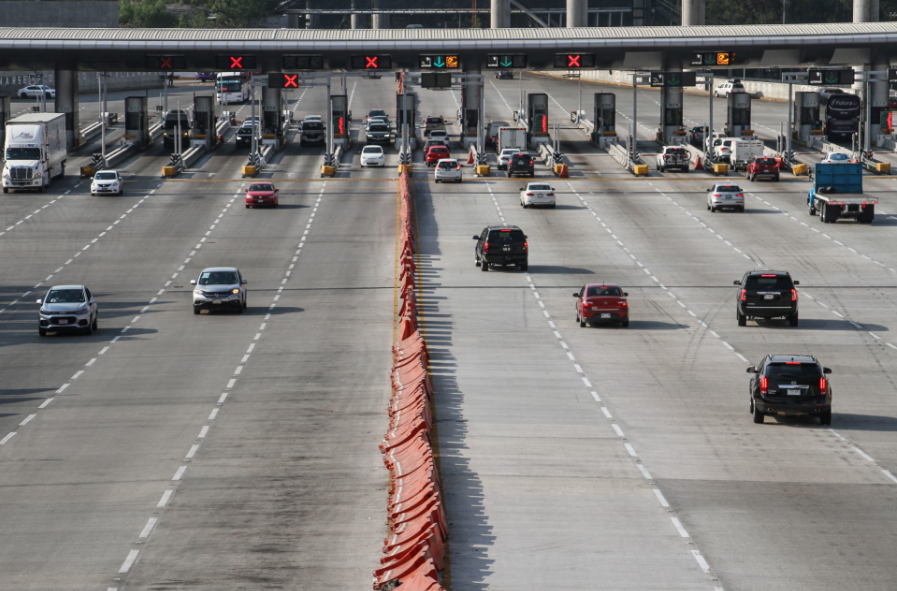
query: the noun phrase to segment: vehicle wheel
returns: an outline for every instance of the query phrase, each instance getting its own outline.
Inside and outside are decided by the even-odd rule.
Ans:
[[[737,311],[736,313],[738,326],[746,326],[746,320],[747,320],[746,316]]]
[[[487,272],[488,271],[489,265],[487,262],[483,261],[481,263],[481,269],[483,272]]]
[[[830,426],[832,422],[832,412],[830,407],[825,410],[820,414],[819,419],[820,425]]]
[[[827,207],[823,204],[823,205],[820,210],[819,213],[820,220],[824,223],[828,223],[826,216]]]
[[[523,263],[525,264],[520,265],[520,270],[524,272],[526,272],[528,269],[528,263]]]
[[[712,205],[711,204],[709,208],[712,214],[716,212],[716,208]]]
[[[817,212],[815,208],[811,205],[810,204],[808,200],[808,214],[811,216],[816,216]]]
[[[580,327],[585,327],[586,325],[585,321],[582,318],[577,311],[577,317],[576,319],[579,324]]]
[[[745,212],[745,208],[746,207],[742,206],[737,210],[741,213],[743,213]]]
[[[83,329],[83,333],[85,336],[89,336],[93,334],[93,328],[92,324],[88,324],[88,326]]]
[[[250,210],[251,206],[247,204],[246,206],[245,204],[245,208]]]
[[[789,317],[789,325],[792,327],[798,327],[799,325],[799,316],[796,312],[793,316]]]
[[[764,423],[765,416],[755,405],[753,411],[753,423],[760,424]]]
[[[94,319],[93,326],[93,331],[97,331],[98,329],[98,314],[97,314]]]
[[[6,187],[3,188],[3,193],[6,194],[8,193],[8,188]]]
[[[236,313],[238,314],[242,314],[244,311],[244,306],[241,304],[237,306]]]
[[[525,210],[528,206],[525,204],[527,203],[522,203],[522,206]]]
[[[556,209],[556,204],[551,204],[550,207],[552,209]]]
[[[664,171],[665,173],[665,168],[663,166],[659,166],[661,167],[658,167],[659,172],[663,173]]]
[[[629,320],[627,317],[627,319],[622,321],[620,325],[624,328],[628,328],[629,326]]]
[[[47,333],[46,329],[42,328],[39,328],[39,336],[43,337],[47,335]]]
[[[201,313],[201,309],[198,307],[194,306],[193,308],[193,312],[195,315],[199,315]]]

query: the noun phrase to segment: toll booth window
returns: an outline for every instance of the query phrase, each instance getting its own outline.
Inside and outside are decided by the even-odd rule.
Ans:
[[[664,124],[667,126],[681,126],[683,120],[682,118],[683,114],[681,108],[669,108],[665,109],[665,113]]]
[[[747,108],[733,108],[731,117],[733,125],[738,125],[742,126],[747,125],[749,126],[751,122],[751,111],[749,107]]]

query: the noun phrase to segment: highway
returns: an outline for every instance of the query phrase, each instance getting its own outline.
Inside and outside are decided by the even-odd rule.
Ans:
[[[450,534],[445,586],[449,590],[583,589],[749,590],[890,589],[896,577],[897,473],[895,386],[897,255],[889,248],[897,224],[891,179],[865,179],[881,205],[874,225],[825,224],[805,212],[806,183],[784,174],[781,183],[742,183],[748,200],[745,214],[707,212],[705,190],[715,180],[699,172],[659,174],[637,180],[571,130],[561,132],[574,164],[568,181],[536,168],[557,189],[558,209],[521,209],[517,191],[528,179],[476,178],[464,159],[464,183],[435,185],[417,150],[414,171],[419,236],[422,327],[430,349],[440,467]],[[279,210],[245,210],[240,170],[248,152],[228,141],[174,181],[158,176],[169,157],[159,144],[124,164],[125,196],[93,198],[72,173],[47,193],[3,195],[0,242],[7,262],[0,288],[0,532],[0,590],[368,588],[385,532],[386,473],[377,446],[386,427],[394,311],[397,197],[394,146],[383,169],[360,169],[358,121],[373,107],[394,111],[394,80],[350,80],[347,87],[357,140],[332,180],[319,177],[323,148],[289,145],[264,172],[282,191]],[[811,353],[833,370],[834,418],[831,429],[801,418],[751,423],[746,368],[768,353]],[[754,267],[787,270],[800,282],[800,327],[779,322],[736,324],[734,280]],[[51,284],[84,282],[100,300],[100,330],[91,336],[37,336],[35,299]],[[192,315],[189,282],[204,266],[237,265],[250,282],[246,314]],[[596,280],[620,283],[630,295],[631,327],[579,328],[570,293]],[[502,222],[519,225],[529,237],[529,271],[475,268],[471,236]],[[524,90],[550,92],[551,118],[565,125],[578,105],[578,83],[526,76]],[[521,82],[487,80],[486,118],[509,120]],[[456,115],[461,93],[420,90],[422,114]],[[311,87],[288,97],[296,118],[324,112],[324,89]],[[754,119],[776,130],[784,104],[755,101]],[[654,127],[658,92],[639,93],[639,119]],[[701,123],[708,99],[687,95],[685,116]],[[616,88],[621,125],[631,113],[631,89]],[[587,113],[597,85],[582,84]],[[642,129],[645,153],[654,134]]]

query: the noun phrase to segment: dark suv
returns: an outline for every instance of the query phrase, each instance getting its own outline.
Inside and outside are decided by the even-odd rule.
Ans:
[[[799,285],[799,281],[793,281],[789,273],[780,271],[750,271],[745,274],[742,280],[733,283],[741,288],[737,294],[736,309],[736,315],[739,326],[745,326],[748,318],[787,318],[791,327],[798,327],[798,296],[795,286]]]
[[[510,158],[507,167],[507,175],[509,178],[516,174],[517,175],[526,175],[534,178],[534,161],[531,155],[528,153],[522,152],[524,153],[513,154]]]
[[[829,379],[825,376],[831,373],[831,369],[822,367],[814,356],[766,355],[758,366],[747,368],[747,372],[755,374],[750,383],[750,409],[755,423],[763,423],[765,415],[801,415],[818,416],[821,425],[830,425],[832,420],[831,408],[832,396],[832,389]]]
[[[475,249],[475,259],[476,265],[481,267],[482,271],[487,271],[491,265],[499,265],[503,266],[516,265],[523,271],[528,270],[528,246],[527,237],[518,226],[489,226],[484,229],[481,234],[472,238],[477,241]]]

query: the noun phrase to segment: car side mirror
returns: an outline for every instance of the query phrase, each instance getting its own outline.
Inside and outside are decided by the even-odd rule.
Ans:
[[[242,279],[241,280],[241,284],[245,285],[246,284],[248,283],[248,280],[244,278]]]
[[[626,297],[628,297],[629,293],[628,295],[628,292],[623,292],[623,296]]]
[[[733,280],[733,285],[739,286],[741,285],[741,281],[737,280],[735,280],[734,282]]]
[[[755,367],[751,366],[750,368],[749,366],[746,370],[747,373],[756,373],[757,371]]]
[[[578,292],[574,292],[572,295],[573,297],[577,297],[577,298],[579,297],[579,293]]]
[[[553,187],[551,187],[551,190],[553,191],[556,189]]]
[[[823,373],[827,375],[832,373],[832,370],[829,368],[823,368]]]
[[[42,298],[40,298],[36,300],[36,303],[41,304],[42,304]]]
[[[526,190],[525,187],[520,187],[519,191],[520,189],[521,191]]]
[[[479,240],[479,236],[473,236],[473,240]]]
[[[192,285],[196,285],[196,280],[190,280],[190,284]]]
[[[793,281],[793,285],[798,286],[796,285],[800,285],[800,281]]]
[[[705,192],[709,192],[712,190],[709,188],[705,190],[707,191]]]

